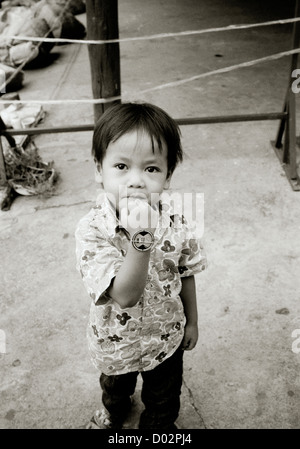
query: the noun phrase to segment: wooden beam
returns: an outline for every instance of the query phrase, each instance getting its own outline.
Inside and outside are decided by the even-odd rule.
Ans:
[[[232,115],[216,116],[181,118],[174,119],[179,126],[190,125],[195,125],[221,123],[257,121],[274,120],[281,119],[285,120],[287,116],[287,113],[281,112],[274,112],[272,113],[267,113]],[[92,131],[94,130],[94,124],[90,124],[58,127],[37,127],[22,129],[11,129],[6,130],[6,134],[11,136],[20,135],[33,135],[57,133],[79,132]]]
[[[211,124],[240,122],[257,121],[273,120],[280,119],[285,120],[287,114],[283,112],[274,112],[272,113],[266,113],[248,114],[226,115],[215,116],[184,118],[180,118],[174,120],[181,126],[184,125]]]
[[[107,98],[121,95],[120,58],[119,43],[99,45],[93,44],[88,44],[92,86],[92,91],[94,98]],[[87,39],[97,40],[119,39],[118,14],[118,0],[86,0],[87,32]],[[107,103],[103,104],[94,104],[94,120],[96,122],[103,112],[110,107],[112,103]]]
[[[0,134],[0,185],[6,185],[7,183],[7,178],[6,173],[4,156],[3,152],[2,139]]]
[[[297,145],[296,132],[296,103],[295,94],[292,89],[293,78],[292,75],[298,64],[298,54],[296,53],[291,56],[291,61],[288,80],[288,85],[284,102],[283,112],[286,116],[281,121],[277,133],[275,142],[271,142],[274,149],[285,171],[287,177],[294,191],[300,191],[300,176],[297,170],[297,153],[299,149]],[[298,22],[295,22],[293,26],[292,49],[298,48],[300,39],[300,27]],[[300,13],[300,5],[299,0],[296,0],[295,5],[295,17],[299,17]],[[281,142],[284,137],[284,143]]]
[[[291,60],[288,76],[287,90],[284,102],[283,110],[286,114],[287,111],[289,115],[290,113],[294,114],[294,110],[289,107],[288,103],[291,98],[294,94],[291,90],[291,88],[293,81],[292,72],[297,68],[298,62],[298,54],[296,53],[292,55]],[[275,145],[278,149],[282,148],[282,140],[285,130],[288,121],[282,120],[280,123],[276,136]],[[298,48],[299,44],[300,36],[300,27],[298,22],[293,23],[292,44],[292,49]],[[299,0],[296,0],[295,7],[295,11],[294,16],[299,18],[300,10],[300,5]],[[294,99],[291,100],[294,101]]]

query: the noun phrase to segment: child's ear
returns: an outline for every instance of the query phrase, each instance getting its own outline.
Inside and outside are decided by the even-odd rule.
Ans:
[[[169,189],[170,184],[172,175],[171,174],[169,175],[168,176],[164,184],[164,188],[165,190]]]
[[[96,164],[95,171],[95,180],[96,182],[101,184],[102,182],[102,169],[101,164],[97,162]]]

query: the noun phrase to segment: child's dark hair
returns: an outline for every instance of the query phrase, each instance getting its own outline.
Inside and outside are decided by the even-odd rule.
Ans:
[[[93,138],[92,154],[96,162],[101,164],[105,155],[108,145],[116,140],[126,133],[135,130],[143,130],[150,136],[153,150],[156,141],[161,152],[162,146],[165,142],[168,153],[168,175],[172,174],[177,164],[182,161],[182,153],[180,129],[174,120],[167,113],[157,106],[147,103],[122,103],[113,105],[102,114],[95,126]]]

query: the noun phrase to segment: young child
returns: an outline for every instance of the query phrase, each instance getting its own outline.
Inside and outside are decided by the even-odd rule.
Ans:
[[[88,428],[121,429],[131,406],[131,397],[134,393],[138,374],[142,375],[143,383],[141,395],[145,407],[140,417],[139,429],[158,429],[169,431],[176,429],[175,422],[179,414],[182,379],[183,351],[194,349],[198,338],[196,296],[194,274],[203,270],[206,262],[199,242],[191,232],[184,217],[172,214],[171,203],[164,203],[163,189],[168,189],[173,172],[178,162],[182,160],[182,152],[179,128],[173,119],[161,109],[156,106],[148,104],[123,103],[112,106],[103,114],[95,126],[92,151],[103,190],[97,200],[97,205],[79,222],[76,232],[77,265],[88,293],[92,300],[87,335],[92,361],[99,370],[103,409],[95,413]]]

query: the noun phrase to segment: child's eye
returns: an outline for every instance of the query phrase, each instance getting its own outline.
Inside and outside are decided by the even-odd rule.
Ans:
[[[121,163],[114,166],[120,170],[124,170],[126,167],[126,165]]]
[[[147,172],[151,173],[158,172],[160,171],[158,167],[150,166],[151,167],[147,167],[146,170]]]

